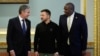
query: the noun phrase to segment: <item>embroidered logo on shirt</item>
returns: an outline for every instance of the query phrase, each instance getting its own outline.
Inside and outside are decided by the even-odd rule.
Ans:
[[[76,19],[78,19],[77,15],[75,18]]]
[[[50,29],[51,33],[53,30],[51,27]]]

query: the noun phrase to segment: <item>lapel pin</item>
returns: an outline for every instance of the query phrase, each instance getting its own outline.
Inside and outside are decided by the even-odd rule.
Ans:
[[[52,27],[51,29],[50,27],[50,31],[53,31]]]
[[[78,17],[74,17],[77,19],[78,19]]]

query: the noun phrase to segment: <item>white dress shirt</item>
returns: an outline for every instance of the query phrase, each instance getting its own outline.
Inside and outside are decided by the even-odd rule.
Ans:
[[[67,17],[67,24],[68,30],[70,33],[70,30],[72,26],[73,21],[75,13],[74,11],[73,14],[71,16]]]
[[[76,12],[73,12],[73,14],[71,16],[67,17],[67,23],[68,31],[69,33],[72,26],[73,21],[75,13]],[[70,45],[69,36],[68,39],[67,44]]]
[[[23,24],[22,26],[23,23],[23,19],[24,21],[25,23],[25,29],[27,29],[27,27],[25,19],[24,19],[20,16],[19,14],[19,18],[22,29],[23,29]]]

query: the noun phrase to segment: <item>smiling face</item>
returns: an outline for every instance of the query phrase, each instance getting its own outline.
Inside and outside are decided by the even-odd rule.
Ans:
[[[69,16],[73,14],[74,10],[74,5],[71,3],[69,3],[64,6],[64,11],[65,15]]]

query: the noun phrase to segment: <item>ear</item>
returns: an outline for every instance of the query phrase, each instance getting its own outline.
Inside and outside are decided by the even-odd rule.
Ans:
[[[47,14],[48,18],[50,18],[49,14],[48,16]]]

